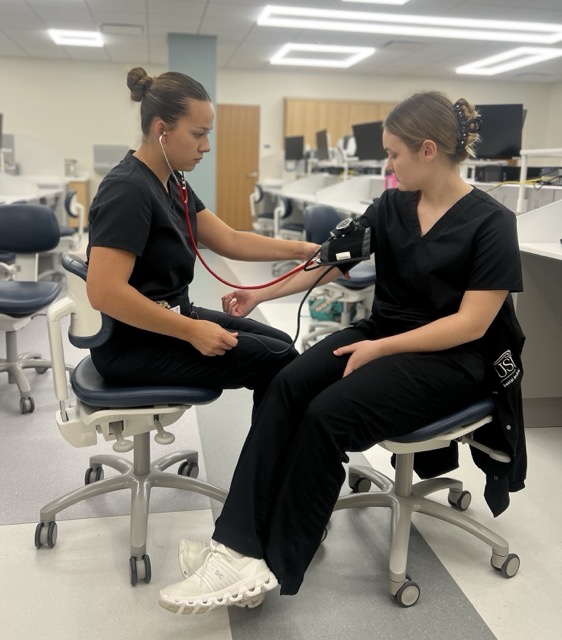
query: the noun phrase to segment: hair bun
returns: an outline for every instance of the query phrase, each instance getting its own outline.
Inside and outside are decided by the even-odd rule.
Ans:
[[[127,77],[127,85],[131,93],[131,99],[137,102],[141,102],[145,96],[147,91],[151,86],[153,82],[153,78],[150,77],[144,69],[140,67],[136,67],[129,71]]]

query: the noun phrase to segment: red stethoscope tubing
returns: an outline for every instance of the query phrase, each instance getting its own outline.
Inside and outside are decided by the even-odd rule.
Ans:
[[[222,283],[236,289],[252,290],[264,288],[271,286],[292,276],[311,264],[311,259],[293,269],[279,277],[269,282],[258,285],[244,285],[234,284],[227,281],[214,272],[206,263],[199,251],[193,233],[188,212],[188,196],[187,187],[178,182],[178,188],[181,200],[183,204],[185,217],[190,241],[197,256],[207,271],[214,277]]]

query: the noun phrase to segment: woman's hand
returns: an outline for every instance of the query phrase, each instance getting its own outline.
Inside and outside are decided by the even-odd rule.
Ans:
[[[223,355],[229,350],[237,346],[237,333],[232,333],[226,330],[216,323],[204,320],[194,320],[196,328],[193,333],[189,337],[189,341],[195,349],[205,356],[218,356]]]
[[[376,340],[365,340],[341,347],[333,351],[334,355],[339,356],[350,354],[347,364],[342,377],[345,377],[355,370],[358,369],[367,363],[383,355],[380,350]]]
[[[259,302],[258,298],[254,290],[236,290],[228,294],[227,294],[222,297],[222,308],[225,313],[234,317],[244,317],[250,313],[255,308]]]

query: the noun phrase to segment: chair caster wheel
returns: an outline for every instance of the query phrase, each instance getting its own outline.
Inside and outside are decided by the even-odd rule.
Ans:
[[[55,547],[57,536],[57,523],[53,521],[47,524],[40,522],[37,526],[35,532],[35,545],[37,549],[47,545],[49,549]]]
[[[349,478],[348,483],[353,493],[364,493],[369,492],[372,483],[369,479],[365,477],[355,473],[349,472]]]
[[[520,567],[520,558],[515,554],[508,554],[508,555],[500,566],[496,566],[494,563],[494,554],[492,554],[491,562],[491,566],[497,571],[501,572],[502,576],[507,579],[514,577],[517,573]]]
[[[90,467],[86,470],[85,475],[84,484],[87,485],[97,482],[104,479],[104,469],[100,466],[95,467]]]
[[[145,583],[149,583],[151,579],[151,563],[148,554],[144,554],[139,557],[135,556],[131,556],[129,562],[129,572],[130,582],[132,586],[135,586],[139,580],[144,580]]]
[[[408,580],[402,584],[395,596],[399,605],[405,608],[410,607],[416,604],[420,596],[420,589],[416,582]]]
[[[34,401],[32,397],[25,397],[20,399],[20,413],[25,414],[33,413],[35,408]]]
[[[465,511],[470,506],[472,497],[470,491],[463,491],[459,493],[450,490],[448,496],[448,501],[451,506],[456,509],[460,511]]]
[[[197,462],[185,461],[180,464],[178,471],[178,475],[194,478],[196,479],[199,474],[199,467]]]

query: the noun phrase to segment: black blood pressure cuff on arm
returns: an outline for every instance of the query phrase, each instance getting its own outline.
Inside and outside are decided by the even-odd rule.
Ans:
[[[338,233],[338,227],[332,232],[330,238],[321,245],[318,261],[319,265],[332,265],[341,266],[344,273],[359,262],[370,259],[371,228],[358,225],[353,221],[350,222],[344,233]]]

